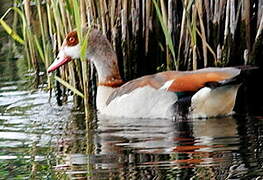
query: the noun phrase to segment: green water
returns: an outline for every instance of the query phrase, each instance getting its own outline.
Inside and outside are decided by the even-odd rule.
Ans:
[[[18,70],[16,62],[0,62],[0,175],[0,179],[124,179],[246,179],[263,179],[263,116],[232,117],[213,119],[177,122],[172,120],[148,119],[102,118],[94,118],[91,130],[86,128],[83,113],[72,110],[72,97],[68,103],[60,107],[56,105],[55,97],[49,98],[49,93],[44,91],[45,85],[37,90],[32,90],[30,75],[18,75]]]

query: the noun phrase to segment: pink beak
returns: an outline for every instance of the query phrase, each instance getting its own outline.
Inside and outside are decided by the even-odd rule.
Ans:
[[[67,63],[72,60],[72,58],[68,56],[59,58],[57,57],[52,64],[48,67],[47,72],[49,73],[55,71],[57,69],[61,66]]]

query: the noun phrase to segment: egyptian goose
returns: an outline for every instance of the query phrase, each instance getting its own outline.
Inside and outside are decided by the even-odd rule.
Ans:
[[[237,81],[241,70],[237,68],[230,67],[222,68],[206,68],[193,71],[167,71],[141,77],[128,82],[124,84],[121,78],[118,67],[117,57],[110,43],[105,36],[99,30],[90,30],[88,38],[88,46],[86,50],[86,57],[94,64],[98,74],[98,84],[96,102],[98,112],[103,115],[119,117],[140,118],[171,118],[179,116],[186,117],[198,117],[202,118],[228,115],[232,113],[235,102],[238,89],[241,83]],[[68,33],[62,45],[57,57],[47,70],[49,73],[72,60],[80,57],[80,45],[76,31]]]

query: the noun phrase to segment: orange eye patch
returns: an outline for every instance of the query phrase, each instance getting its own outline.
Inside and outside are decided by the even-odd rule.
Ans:
[[[67,39],[67,45],[70,46],[74,46],[78,44],[79,43],[78,40],[77,33],[75,30],[74,32],[70,32],[67,36],[66,41]]]

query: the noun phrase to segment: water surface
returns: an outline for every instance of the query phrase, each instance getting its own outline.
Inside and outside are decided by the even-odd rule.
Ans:
[[[42,88],[35,90],[29,87],[31,82],[22,77],[18,77],[15,63],[0,63],[0,66],[0,157],[0,179],[124,179],[248,179],[263,179],[263,116],[240,116],[199,120],[190,120],[178,121],[163,119],[135,119],[99,117],[92,119],[91,129],[86,128],[86,123],[82,112],[74,111],[71,99],[62,106],[57,106],[54,96],[50,99],[49,93]]]

